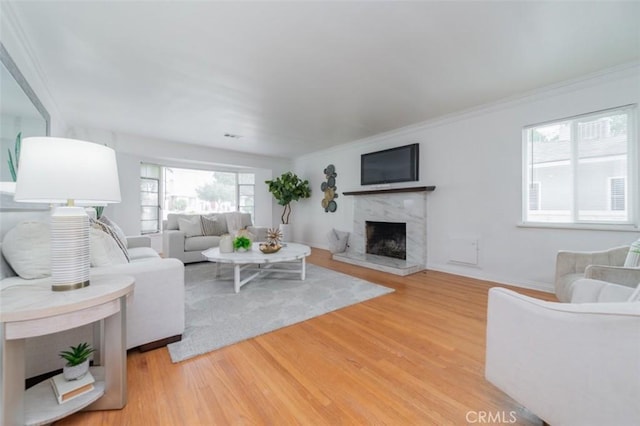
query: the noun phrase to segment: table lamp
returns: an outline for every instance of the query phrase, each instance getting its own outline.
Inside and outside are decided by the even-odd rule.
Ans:
[[[121,199],[115,151],[109,147],[89,142],[71,139],[52,137],[30,137],[22,140],[14,201],[19,202],[62,204],[67,205],[53,207],[51,217],[51,255],[52,291],[63,291],[81,288],[89,285],[90,252],[89,231],[89,219],[83,207],[76,206],[76,204],[92,205],[118,203]]]

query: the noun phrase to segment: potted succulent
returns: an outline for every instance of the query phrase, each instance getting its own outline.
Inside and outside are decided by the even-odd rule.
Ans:
[[[69,350],[60,351],[59,356],[68,362],[66,364],[63,368],[63,375],[66,380],[76,380],[82,378],[89,370],[89,357],[95,350],[88,343],[84,342],[76,346],[71,346]]]
[[[248,237],[244,236],[237,236],[233,241],[234,250],[244,252],[242,251],[247,251],[251,249],[252,242],[251,241]]]
[[[291,215],[291,202],[311,197],[311,189],[308,180],[302,180],[295,174],[291,172],[286,172],[276,179],[265,181],[268,186],[268,190],[272,193],[279,205],[283,206],[283,213],[281,217],[281,222],[280,229],[282,232],[284,241],[290,241],[290,232],[288,228],[290,213]]]

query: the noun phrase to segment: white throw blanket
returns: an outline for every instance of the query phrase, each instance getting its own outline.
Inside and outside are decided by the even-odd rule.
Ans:
[[[226,222],[228,231],[230,235],[235,236],[242,227],[242,217],[240,212],[232,212],[230,213],[225,213]]]

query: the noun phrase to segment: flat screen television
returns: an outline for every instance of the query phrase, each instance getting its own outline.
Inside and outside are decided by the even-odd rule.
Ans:
[[[385,184],[390,183],[419,181],[419,143],[409,145],[363,154],[361,156],[361,185]]]

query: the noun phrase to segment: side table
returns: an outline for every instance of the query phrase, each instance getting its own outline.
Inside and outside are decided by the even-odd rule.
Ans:
[[[134,277],[122,275],[91,276],[91,285],[81,289],[63,292],[52,292],[50,279],[26,281],[3,288],[0,294],[0,342],[1,348],[0,397],[0,425],[34,425],[47,424],[84,408],[91,410],[120,409],[126,405],[126,298],[134,289]],[[104,327],[93,327],[101,332],[97,340],[94,335],[94,367],[90,370],[96,379],[94,390],[63,404],[58,404],[48,379],[25,391],[25,339],[57,332],[96,322],[104,319]]]

